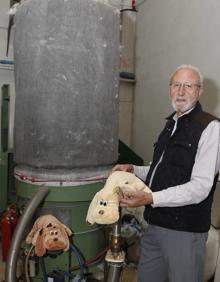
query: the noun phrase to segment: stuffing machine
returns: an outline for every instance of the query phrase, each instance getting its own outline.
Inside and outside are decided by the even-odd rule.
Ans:
[[[106,245],[103,227],[97,225],[90,227],[85,221],[88,206],[95,193],[102,187],[112,166],[118,160],[118,90],[119,68],[119,12],[116,8],[109,5],[108,1],[98,0],[30,0],[20,2],[15,17],[15,26],[14,49],[16,97],[15,108],[14,143],[15,177],[17,193],[17,202],[21,214],[29,201],[34,202],[34,198],[38,190],[42,189],[47,192],[35,207],[30,210],[33,215],[33,220],[41,215],[50,214],[55,216],[72,230],[74,245],[78,250],[77,256],[73,252],[52,253],[30,266],[31,281],[72,281],[68,270],[80,268],[79,253],[88,267],[92,267],[105,250]],[[65,275],[57,274],[60,268]],[[27,232],[32,228],[30,223]]]

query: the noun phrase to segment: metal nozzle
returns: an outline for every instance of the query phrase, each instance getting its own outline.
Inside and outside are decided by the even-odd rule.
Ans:
[[[120,220],[114,224],[112,230],[110,242],[110,248],[113,255],[116,256],[121,252],[121,224]]]

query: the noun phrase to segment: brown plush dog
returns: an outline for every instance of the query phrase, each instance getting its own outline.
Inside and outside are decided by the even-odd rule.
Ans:
[[[35,222],[32,228],[32,229],[26,238],[26,243],[31,244],[35,246],[35,254],[38,256],[43,256],[46,252],[46,250],[56,251],[60,250],[67,251],[69,248],[69,238],[72,234],[72,232],[67,226],[60,222],[57,218],[52,215],[48,214],[50,215],[44,215],[39,217]]]
[[[112,224],[119,220],[119,200],[118,193],[125,191],[144,191],[150,193],[152,192],[147,185],[132,173],[121,171],[114,171],[108,178],[103,189],[96,193],[93,199],[90,204],[87,214],[86,221],[91,224],[97,223],[100,224]]]

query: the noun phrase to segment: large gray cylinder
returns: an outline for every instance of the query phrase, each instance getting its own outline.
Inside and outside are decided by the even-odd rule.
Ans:
[[[38,168],[66,168],[103,166],[112,164],[117,160],[118,154],[118,89],[119,55],[119,13],[114,8],[99,0],[31,0],[22,2],[15,17],[15,37],[14,41],[15,57],[15,73],[16,93],[15,116],[15,162],[22,165],[26,165]]]

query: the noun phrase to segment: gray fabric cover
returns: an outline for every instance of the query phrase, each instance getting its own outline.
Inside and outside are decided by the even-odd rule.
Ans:
[[[42,168],[67,168],[101,166],[114,163],[118,157],[118,89],[119,55],[119,15],[116,10],[100,1],[86,0],[26,0],[19,8],[15,17],[15,36],[14,40],[15,58],[15,77],[16,89],[15,122],[15,163]]]

